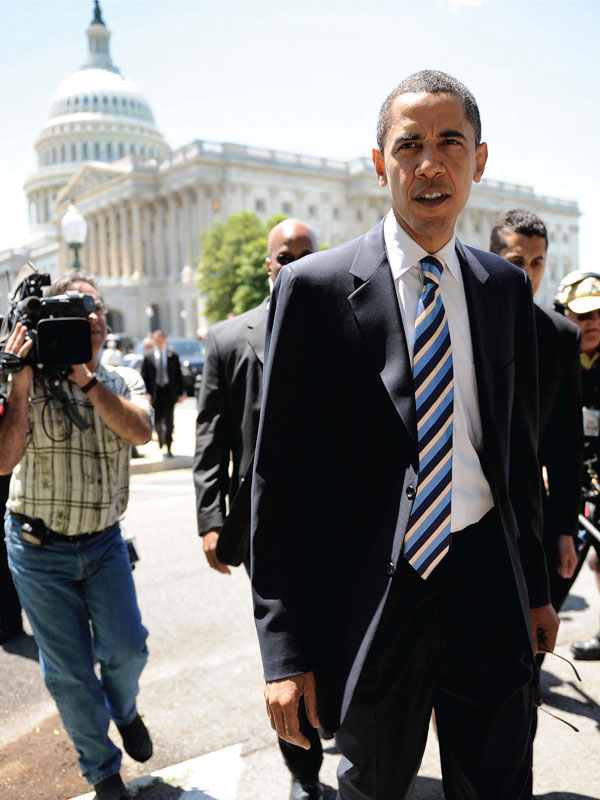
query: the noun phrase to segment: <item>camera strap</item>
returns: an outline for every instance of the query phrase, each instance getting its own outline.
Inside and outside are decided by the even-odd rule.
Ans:
[[[54,398],[59,401],[64,411],[70,420],[81,430],[88,430],[92,425],[80,414],[75,405],[67,393],[60,385],[60,381],[56,379],[47,381],[48,388]]]

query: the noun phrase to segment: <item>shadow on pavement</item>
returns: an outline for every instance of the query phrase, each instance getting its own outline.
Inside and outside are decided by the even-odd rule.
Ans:
[[[444,800],[445,796],[442,788],[442,784],[441,780],[427,777],[421,777],[417,777],[413,793],[411,800]]]
[[[567,792],[553,792],[542,795],[535,795],[535,800],[595,800],[597,799],[587,795],[583,795]]]
[[[559,711],[562,711],[593,719],[597,724],[600,729],[600,706],[597,700],[585,692],[583,688],[584,684],[573,681],[563,681],[552,674],[544,671],[542,675],[541,683],[543,703],[547,706]],[[578,697],[567,696],[555,690],[561,686],[569,686]]]
[[[24,633],[16,638],[11,640],[3,645],[2,648],[5,652],[13,654],[36,661],[39,659],[38,647],[33,636]]]
[[[162,779],[157,779],[156,783],[149,784],[139,787],[135,793],[135,785],[132,795],[133,799],[146,800],[179,800],[179,798],[185,799],[186,795],[185,791],[162,781]],[[211,795],[206,795],[202,793],[197,800],[214,800]]]
[[[566,599],[561,609],[561,613],[571,611],[581,611],[587,609],[589,605],[586,600],[582,597],[577,595],[569,594]]]

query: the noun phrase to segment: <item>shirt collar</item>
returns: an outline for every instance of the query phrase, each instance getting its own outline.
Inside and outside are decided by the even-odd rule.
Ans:
[[[399,279],[407,271],[418,264],[422,258],[430,254],[425,250],[404,231],[397,221],[391,208],[384,221],[384,238],[391,270],[394,280]],[[452,237],[442,248],[432,255],[439,256],[445,263],[456,280],[460,280],[460,267],[455,247],[456,237],[454,232]]]

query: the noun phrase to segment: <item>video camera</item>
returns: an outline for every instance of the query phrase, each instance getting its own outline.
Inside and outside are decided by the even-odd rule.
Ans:
[[[22,359],[4,352],[0,352],[0,372],[8,373],[18,371],[27,365],[51,375],[68,374],[68,366],[85,363],[92,360],[91,341],[91,329],[88,317],[96,308],[93,296],[75,291],[68,291],[61,295],[45,297],[43,291],[51,282],[50,275],[38,273],[32,262],[28,262],[19,272],[9,298],[9,309],[0,334],[0,347],[4,347],[9,336],[19,321],[28,328],[27,336],[34,341],[34,346],[26,358]]]

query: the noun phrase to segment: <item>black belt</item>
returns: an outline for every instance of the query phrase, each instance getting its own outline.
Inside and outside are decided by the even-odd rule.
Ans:
[[[58,533],[47,527],[41,519],[32,517],[11,511],[11,516],[22,525],[21,537],[26,541],[42,546],[46,540],[65,541],[71,542],[75,541],[79,542],[89,540],[104,532],[106,529],[96,531],[82,534],[68,535]]]

